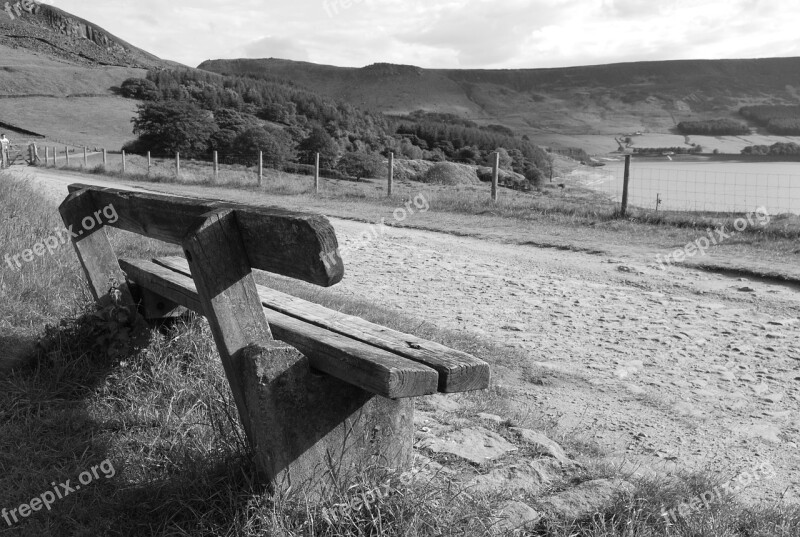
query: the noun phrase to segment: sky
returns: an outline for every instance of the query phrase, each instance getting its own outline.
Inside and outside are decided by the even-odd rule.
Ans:
[[[429,68],[462,68],[477,69],[558,67],[649,60],[742,58],[800,56],[797,26],[800,21],[800,2],[763,0],[324,0],[41,0],[97,24],[118,37],[161,58],[195,66],[207,59],[270,57],[334,65],[359,67],[378,62],[409,64]]]

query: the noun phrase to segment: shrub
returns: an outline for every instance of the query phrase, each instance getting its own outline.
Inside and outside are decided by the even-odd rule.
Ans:
[[[337,165],[336,169],[349,176],[362,177],[369,177],[373,178],[380,177],[386,174],[387,168],[382,157],[375,154],[369,154],[361,152],[351,152],[342,156]]]
[[[525,170],[524,176],[528,181],[532,187],[536,189],[540,191],[544,184],[544,175],[540,169],[534,166],[528,166]]]
[[[155,83],[149,80],[140,78],[129,78],[122,83],[120,89],[122,95],[127,98],[139,99],[149,101],[154,100],[158,100],[160,96],[159,91]]]
[[[462,185],[477,184],[480,182],[475,168],[465,165],[448,162],[441,162],[435,164],[426,172],[419,175],[414,179],[418,181],[431,184],[456,185]]]

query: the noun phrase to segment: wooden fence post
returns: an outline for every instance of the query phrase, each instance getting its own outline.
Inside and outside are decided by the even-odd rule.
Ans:
[[[394,153],[390,151],[388,162],[388,178],[387,197],[391,197],[393,190],[394,165]]]
[[[214,183],[218,183],[219,175],[219,168],[218,151],[215,150],[213,153],[214,179],[213,177]]]
[[[121,154],[122,160],[122,172],[125,173],[126,171],[126,154],[125,150],[122,150]]]
[[[84,166],[88,168],[88,157],[87,148],[85,145],[83,148]]]
[[[315,159],[314,181],[315,189],[315,193],[317,194],[319,193],[320,171],[320,154],[316,152]]]
[[[491,197],[492,201],[497,201],[498,197],[499,168],[499,164],[500,156],[499,152],[495,152],[493,160],[493,168],[491,190]]]
[[[147,151],[147,172],[148,176],[150,175],[151,171],[151,167],[152,163],[151,158],[151,152],[149,151]]]
[[[49,148],[47,145],[45,148],[45,165],[46,167],[49,166]]]
[[[102,151],[103,165],[105,169],[107,166],[107,152],[105,148],[103,148]]]
[[[180,178],[181,173],[180,156],[180,152],[176,150],[176,158],[175,156],[176,162],[176,177]]]
[[[258,158],[258,186],[260,187],[262,186],[263,178],[263,151],[259,151]]]
[[[68,167],[70,163],[69,158],[69,149],[66,145],[65,147],[65,151],[66,165]]]
[[[625,164],[624,173],[623,188],[621,205],[620,212],[620,217],[624,218],[626,216],[628,201],[628,196],[630,173],[631,155],[625,155]]]

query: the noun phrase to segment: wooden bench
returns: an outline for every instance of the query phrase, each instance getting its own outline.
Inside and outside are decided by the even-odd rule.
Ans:
[[[150,319],[166,318],[187,308],[207,317],[258,469],[275,489],[301,491],[312,501],[326,495],[326,488],[367,468],[407,468],[412,458],[414,397],[440,392],[449,393],[488,388],[490,377],[489,365],[465,353],[347,315],[256,284],[251,273],[254,268],[324,286],[336,285],[345,274],[334,230],[325,217],[286,210],[74,184],[60,209],[64,224],[73,231],[73,243],[95,298],[102,305],[114,300]],[[106,225],[181,246],[186,256],[151,260],[117,259],[104,230]],[[103,225],[84,226],[93,219]],[[103,213],[116,216],[102,221]]]

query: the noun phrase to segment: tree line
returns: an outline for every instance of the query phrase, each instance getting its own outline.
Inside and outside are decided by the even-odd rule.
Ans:
[[[710,120],[685,121],[678,123],[677,128],[680,133],[686,135],[702,135],[717,136],[750,134],[750,129],[746,124],[730,119],[714,119]]]
[[[149,151],[156,156],[171,156],[177,151],[188,158],[209,159],[212,151],[218,151],[222,159],[250,159],[261,150],[267,165],[278,168],[291,163],[312,164],[316,153],[320,154],[322,167],[360,175],[379,173],[378,161],[392,151],[398,158],[448,160],[478,164],[486,162],[490,153],[504,147],[515,171],[524,173],[526,169],[549,172],[550,160],[545,152],[525,139],[515,137],[510,129],[497,125],[482,127],[457,116],[419,112],[400,118],[391,118],[316,94],[285,81],[247,76],[227,76],[197,70],[179,69],[150,70],[146,78],[130,78],[119,87],[123,96],[143,100],[132,123],[137,139],[125,145],[128,152],[142,153]]]
[[[765,128],[770,134],[785,135],[800,135],[800,106],[794,105],[756,105],[743,107],[738,111],[743,117]]]

